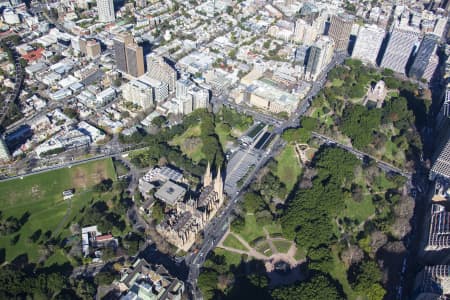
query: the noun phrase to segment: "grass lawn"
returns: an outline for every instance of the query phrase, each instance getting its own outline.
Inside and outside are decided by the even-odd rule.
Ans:
[[[248,249],[232,234],[228,234],[228,235],[223,243],[224,246],[244,251],[248,251]]]
[[[193,137],[198,137],[201,135],[201,131],[200,124],[198,124],[198,125],[190,127],[182,134],[174,137],[170,143],[173,144],[177,145],[181,145],[184,141],[185,139]]]
[[[221,144],[224,151],[226,150],[226,148],[227,142],[234,141],[235,139],[232,135],[231,133],[232,131],[228,124],[220,123],[216,123],[215,130],[216,133],[219,138]]]
[[[61,265],[67,262],[69,257],[65,255],[64,251],[61,249],[57,249],[45,262],[45,266],[48,267],[54,265],[52,264]],[[72,265],[74,265],[77,263],[71,261]]]
[[[297,251],[295,255],[294,254],[294,258],[298,261],[298,260],[302,260],[306,258],[306,251],[305,249],[298,246],[297,247]]]
[[[245,219],[245,225],[244,229],[240,232],[237,232],[243,239],[249,243],[260,237],[264,237],[265,235],[262,228],[259,224],[257,224],[255,216],[252,214],[246,214]]]
[[[323,122],[327,125],[330,126],[334,124],[334,121],[331,115],[326,115],[325,117],[321,117],[325,119],[324,120]]]
[[[319,119],[321,118],[323,114],[324,114],[323,109],[322,107],[317,107],[319,108],[314,109],[313,114],[312,112],[311,117]]]
[[[117,161],[117,160],[113,162],[114,164],[115,170],[118,177],[122,176],[127,175],[129,171],[128,170],[126,166],[120,161]]]
[[[276,174],[279,179],[285,184],[288,192],[290,192],[294,186],[297,181],[299,176],[301,173],[301,168],[298,161],[295,151],[294,145],[287,145],[280,154],[276,158],[277,163],[278,161],[277,167]]]
[[[221,255],[225,256],[225,260],[227,264],[227,265],[231,266],[232,265],[238,266],[240,263],[242,259],[241,255],[240,255],[236,253],[230,252],[224,249],[219,248],[215,248],[214,253],[217,255]]]
[[[198,162],[206,157],[202,151],[203,144],[200,138],[201,133],[201,129],[199,125],[188,128],[182,135],[174,137],[168,144],[174,145],[178,145],[183,153],[184,153],[195,162]]]
[[[394,188],[396,187],[394,183],[387,178],[385,173],[384,172],[380,172],[379,176],[376,177],[374,183],[375,183],[373,186],[374,192],[384,192],[388,190],[389,189]]]
[[[287,253],[289,250],[292,244],[292,242],[285,240],[274,240],[273,243],[277,250],[282,253]]]
[[[116,176],[111,158],[88,163],[70,168],[66,168],[18,179],[0,183],[1,209],[4,219],[13,216],[19,219],[24,218],[25,222],[20,231],[10,235],[0,237],[0,244],[6,251],[6,260],[10,261],[22,254],[27,254],[30,262],[36,262],[41,254],[37,243],[43,239],[44,234],[48,232],[51,236],[55,237],[59,235],[63,238],[67,237],[70,232],[67,226],[74,219],[78,217],[80,209],[90,201],[92,197],[91,188],[102,180],[109,178],[116,180]],[[63,190],[75,188],[75,196],[69,201],[63,200],[62,195]],[[35,244],[29,238],[32,234],[40,230],[41,236]],[[19,235],[17,243],[11,243],[12,238]],[[54,261],[61,262],[61,256],[55,256]]]
[[[339,87],[341,87],[343,85],[344,81],[345,80],[338,79],[334,79],[332,82],[332,86]]]
[[[392,162],[394,165],[398,165],[403,166],[403,164],[405,156],[403,152],[399,150],[397,146],[390,140],[387,140],[384,148],[385,148],[382,154],[387,160]]]
[[[264,227],[268,232],[270,236],[277,235],[281,235],[282,233],[282,229],[280,224],[275,224],[277,223],[273,224],[272,224],[264,226]]]
[[[267,241],[262,241],[256,246],[255,247],[256,250],[262,254],[267,256],[271,256],[273,254],[271,249]]]
[[[371,195],[365,195],[360,203],[356,201],[352,198],[348,197],[344,200],[345,204],[345,208],[340,214],[341,218],[345,216],[351,219],[356,219],[360,223],[366,220],[370,216],[375,213],[375,208],[372,202]]]

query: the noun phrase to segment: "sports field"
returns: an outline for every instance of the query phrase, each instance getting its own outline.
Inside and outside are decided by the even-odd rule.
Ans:
[[[42,255],[43,246],[38,244],[42,244],[50,237],[58,237],[62,239],[70,235],[70,231],[68,227],[72,221],[77,220],[80,214],[80,209],[88,203],[93,197],[92,187],[104,179],[116,180],[116,176],[111,158],[57,170],[10,181],[0,182],[0,209],[4,220],[12,215],[22,221],[23,225],[18,232],[4,236],[0,236],[0,247],[6,250],[5,260],[10,261],[22,254],[26,254],[30,262],[37,262]],[[69,200],[63,200],[62,192],[71,188],[75,189],[75,196]],[[38,237],[34,243],[30,238],[33,234]],[[17,243],[13,241],[18,238]]]

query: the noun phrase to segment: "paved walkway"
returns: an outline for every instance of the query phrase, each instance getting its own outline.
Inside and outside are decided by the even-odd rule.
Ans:
[[[233,253],[241,255],[245,254],[256,259],[263,261],[267,274],[270,279],[270,286],[274,287],[279,285],[292,283],[304,279],[304,275],[301,271],[299,267],[305,260],[296,260],[295,257],[297,250],[296,244],[293,241],[287,253],[279,253],[273,242],[276,241],[288,241],[285,239],[280,237],[272,238],[267,230],[267,229],[263,227],[266,239],[273,254],[269,257],[257,251],[252,247],[240,236],[232,232],[228,229],[218,245],[218,247]],[[236,249],[231,247],[224,246],[223,243],[228,235],[232,234],[248,251]],[[281,274],[278,272],[276,267],[278,262],[283,262],[289,264],[290,270],[287,274]]]
[[[225,250],[239,254],[245,254],[249,256],[251,256],[259,260],[263,260],[263,261],[268,259],[270,258],[262,254],[257,251],[252,247],[243,239],[238,235],[232,232],[228,229],[227,231],[220,242],[219,241],[218,247],[225,249]],[[233,235],[242,245],[248,249],[248,251],[239,250],[234,248],[228,247],[223,245],[223,243],[229,234]]]
[[[276,247],[274,246],[272,238],[271,238],[269,233],[266,228],[263,228],[263,230],[266,236],[266,239],[273,254],[279,253],[278,252],[278,251]]]
[[[239,235],[230,231],[229,228],[219,243],[217,247],[224,249],[228,251],[242,255],[243,254],[247,255],[266,262],[266,267],[268,271],[273,270],[275,263],[279,261],[284,261],[289,263],[293,268],[303,262],[303,260],[296,261],[295,256],[297,252],[297,247],[295,243],[291,241],[291,245],[287,253],[280,253],[276,247],[273,242],[276,241],[289,241],[284,238],[280,237],[270,237],[270,235],[266,228],[263,228],[265,234],[266,240],[273,254],[269,257],[263,254],[258,251]],[[223,244],[228,235],[234,236],[248,251],[233,248],[226,246]]]

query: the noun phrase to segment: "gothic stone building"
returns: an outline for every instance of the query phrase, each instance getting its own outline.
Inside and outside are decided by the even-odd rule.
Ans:
[[[167,214],[161,224],[157,225],[157,230],[168,242],[187,252],[195,241],[197,235],[215,215],[224,202],[223,183],[220,168],[215,179],[213,180],[209,163],[203,180],[203,187],[200,195],[198,199],[190,199],[186,202],[182,201],[178,201],[171,212]]]

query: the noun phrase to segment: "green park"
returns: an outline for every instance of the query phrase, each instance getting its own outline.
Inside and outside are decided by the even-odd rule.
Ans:
[[[45,249],[45,242],[52,239],[62,240],[71,236],[70,224],[80,218],[80,209],[89,204],[95,193],[93,188],[103,180],[110,179],[116,181],[115,170],[111,159],[106,159],[47,172],[7,181],[0,183],[1,224],[2,228],[0,239],[3,252],[3,261],[11,261],[21,255],[26,255],[30,262],[38,262],[44,257]],[[64,262],[68,260],[61,252],[57,251],[46,260],[47,264]],[[74,189],[74,196],[67,200],[63,199],[63,190]]]

